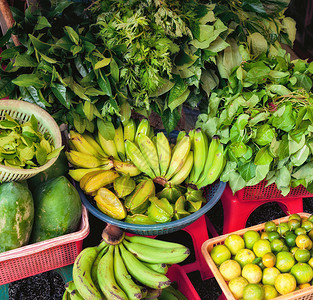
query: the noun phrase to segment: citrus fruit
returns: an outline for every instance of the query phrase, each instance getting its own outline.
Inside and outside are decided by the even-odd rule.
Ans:
[[[253,251],[249,249],[240,249],[237,253],[234,259],[239,263],[242,268],[247,264],[250,263],[255,259],[255,255]]]
[[[263,265],[267,268],[269,268],[274,267],[276,262],[276,257],[274,253],[270,252],[263,255],[262,260]]]
[[[311,257],[311,254],[309,250],[305,249],[297,249],[294,255],[295,258],[297,262],[299,262],[303,263],[308,262]]]
[[[243,238],[245,243],[245,247],[248,249],[252,250],[255,242],[260,239],[260,234],[256,231],[252,230],[249,230],[244,233]]]
[[[264,300],[267,300],[275,298],[278,296],[278,292],[277,291],[273,285],[265,285],[263,286],[264,294]]]
[[[276,231],[271,231],[273,232],[268,232],[268,239],[270,242],[275,239],[280,239],[280,236],[278,232]]]
[[[301,221],[301,216],[300,215],[295,213],[296,214],[291,214],[288,219],[288,221],[292,220],[293,219],[297,219],[295,220]]]
[[[301,234],[297,236],[296,241],[296,246],[301,249],[309,249],[310,246],[312,242],[309,237],[309,236],[305,234]]]
[[[313,215],[310,215],[307,220],[311,222],[313,222]]]
[[[313,223],[307,220],[303,222],[302,221],[301,227],[304,228],[308,233],[312,228],[313,230]]]
[[[301,228],[296,228],[294,231],[294,232],[297,236],[302,234],[306,234],[306,230],[304,228],[300,227]]]
[[[283,273],[285,274],[279,274],[276,279],[275,282],[275,287],[278,292],[279,293],[283,295],[293,292],[296,288],[297,285],[296,280],[294,276],[288,273]]]
[[[231,258],[231,254],[228,248],[224,245],[217,245],[215,246],[214,246],[210,254],[212,259],[213,260],[215,264],[219,265],[223,263],[225,261]]]
[[[283,222],[285,223],[281,223],[277,225],[277,232],[282,236],[284,236],[290,229],[287,222]]]
[[[264,225],[264,230],[267,232],[271,232],[276,231],[276,226],[275,222],[271,221],[267,221]]]
[[[239,263],[234,260],[225,260],[220,266],[219,270],[221,274],[226,281],[230,281],[232,279],[241,275],[241,268],[239,264]]]
[[[227,236],[224,242],[225,246],[229,249],[232,255],[236,255],[236,254],[239,250],[244,248],[245,246],[245,245],[244,241],[242,237],[236,234],[231,234]]]
[[[236,299],[242,298],[243,294],[244,287],[247,285],[248,285],[248,281],[244,278],[241,276],[234,278],[229,281],[228,286],[230,290]]]
[[[295,263],[295,260],[293,256],[290,252],[284,251],[280,251],[282,252],[277,253],[276,258],[276,263],[275,265],[278,270],[282,272],[289,272]]]
[[[274,285],[275,283],[276,278],[280,273],[280,271],[275,267],[271,267],[273,268],[265,268],[263,271],[262,279],[262,283],[265,284]]]
[[[295,246],[296,247],[292,247],[289,251],[294,255],[295,253],[299,248]]]
[[[262,232],[261,235],[261,239],[265,239],[268,240],[269,238],[269,232]]]
[[[299,288],[302,289],[306,288],[311,287],[311,284],[309,283],[306,283],[298,285]]]
[[[262,279],[262,270],[259,266],[255,264],[250,263],[246,265],[245,265],[242,270],[241,276],[247,279],[249,283],[259,283]]]
[[[247,285],[246,285],[243,291],[243,295],[242,299],[245,300],[263,300],[264,298],[264,291],[262,287],[260,285],[256,284],[251,284],[251,283]]]
[[[308,263],[313,269],[313,257],[311,257],[308,262]]]
[[[302,284],[307,283],[311,281],[313,277],[313,271],[309,264],[305,263],[296,263],[291,269],[290,274],[294,276],[298,284]]]
[[[275,252],[279,252],[283,250],[284,246],[285,245],[283,240],[279,239],[276,239],[272,240],[270,244],[271,248],[272,251]]]
[[[285,242],[288,247],[292,247],[296,246],[296,239],[297,235],[291,232],[289,233],[285,236]]]
[[[261,240],[256,241],[253,247],[253,250],[255,254],[257,257],[261,257],[265,254],[269,252],[271,252],[271,246],[269,241],[264,239],[259,239]]]
[[[300,221],[296,219],[292,219],[288,221],[288,225],[290,229],[290,230],[294,230],[301,227],[301,221]]]
[[[313,239],[313,229],[312,229],[307,233],[311,240]]]

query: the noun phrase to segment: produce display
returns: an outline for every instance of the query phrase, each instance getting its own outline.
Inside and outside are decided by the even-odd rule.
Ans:
[[[264,229],[260,232],[253,230],[246,230],[243,235],[232,233],[226,236],[224,243],[214,246],[210,253],[212,259],[218,268],[220,273],[227,283],[230,290],[236,299],[252,300],[272,299],[281,295],[286,295],[298,289],[306,288],[311,286],[313,277],[313,260],[312,256],[313,236],[313,215],[306,217],[302,217],[298,214],[291,214],[288,218],[287,222],[279,222],[269,221],[264,224]]]
[[[127,236],[123,235],[119,240],[110,244],[105,238],[98,246],[85,248],[77,257],[73,266],[73,281],[66,283],[66,289],[63,299],[71,299],[74,295],[79,299],[134,299],[158,299],[159,296],[165,299],[187,299],[172,288],[170,279],[166,276],[167,270],[170,265],[184,261],[188,256],[190,252],[188,248],[180,244],[153,239],[141,236]],[[168,295],[172,296],[172,298],[164,298]]]
[[[187,134],[184,130],[178,133],[176,145],[171,145],[163,132],[159,132],[155,135],[147,119],[141,120],[137,126],[134,120],[130,119],[125,125],[119,125],[112,140],[107,140],[102,136],[100,131],[94,136],[85,133],[81,134],[70,130],[69,144],[71,149],[66,154],[70,163],[78,169],[69,170],[69,175],[79,183],[81,189],[93,198],[99,210],[113,218],[136,224],[149,224],[162,223],[183,218],[200,209],[205,201],[201,188],[214,182],[219,176],[224,168],[225,162],[223,151],[223,146],[220,142],[218,137],[214,137],[211,143],[201,129],[193,130]]]

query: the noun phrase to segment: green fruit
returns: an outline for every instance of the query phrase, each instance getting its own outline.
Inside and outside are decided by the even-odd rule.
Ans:
[[[23,246],[27,244],[29,240],[32,228],[34,217],[34,207],[33,198],[31,192],[25,185],[15,182],[10,182],[0,184],[0,252],[3,252]]]
[[[245,247],[248,249],[252,250],[255,242],[260,239],[260,234],[256,231],[252,230],[249,230],[244,233],[243,238],[245,243]]]
[[[34,194],[35,213],[34,224],[31,239],[32,242],[37,242],[49,239],[69,233],[74,232],[77,228],[80,222],[82,209],[81,201],[78,193],[74,186],[70,183],[66,177],[62,176],[44,183],[37,188]]]

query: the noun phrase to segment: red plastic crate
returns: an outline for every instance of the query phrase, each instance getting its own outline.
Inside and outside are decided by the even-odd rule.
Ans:
[[[0,285],[1,285],[41,273],[68,265],[73,264],[76,257],[81,252],[84,238],[88,235],[90,230],[89,226],[87,209],[83,205],[82,210],[82,218],[79,230],[76,232],[64,235],[44,241],[28,245],[15,249],[1,253],[0,254]]]

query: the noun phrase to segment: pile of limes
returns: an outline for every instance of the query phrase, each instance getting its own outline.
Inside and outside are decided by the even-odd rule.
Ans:
[[[248,230],[241,236],[234,233],[227,236],[223,244],[215,245],[210,254],[214,262],[218,267],[221,274],[227,283],[230,290],[237,299],[249,300],[251,299],[255,300],[272,299],[276,297],[290,293],[298,289],[310,287],[313,283],[313,214],[308,217],[302,217],[297,214],[293,214],[288,217],[288,222],[276,223],[272,221],[265,222],[263,233],[252,230]]]

